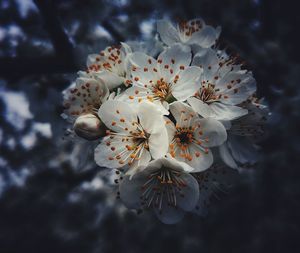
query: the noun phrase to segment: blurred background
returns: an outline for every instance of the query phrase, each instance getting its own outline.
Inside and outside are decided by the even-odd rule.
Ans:
[[[282,0],[159,0],[141,1],[137,0],[0,0],[0,223],[0,253],[21,252],[73,252],[95,253],[100,252],[231,252],[300,252],[300,168],[299,164],[300,146],[300,62],[299,9],[296,1]],[[240,180],[232,190],[214,203],[207,217],[203,218],[188,214],[183,221],[175,225],[163,225],[150,214],[138,214],[127,210],[117,199],[112,175],[94,164],[90,146],[84,142],[74,142],[64,134],[68,126],[60,116],[62,112],[62,92],[76,77],[76,71],[84,68],[87,54],[97,52],[107,46],[121,41],[151,38],[155,33],[155,20],[161,18],[188,19],[201,16],[208,24],[222,26],[221,42],[246,60],[248,68],[253,71],[258,84],[258,95],[265,98],[273,114],[268,126],[270,134],[261,142],[263,159],[255,170],[240,176]]]

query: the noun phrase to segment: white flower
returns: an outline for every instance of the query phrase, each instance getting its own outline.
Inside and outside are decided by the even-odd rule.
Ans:
[[[235,181],[238,175],[237,171],[229,168],[217,162],[207,170],[202,172],[190,174],[197,180],[199,187],[199,198],[196,205],[195,209],[192,211],[195,213],[202,216],[206,216],[209,208],[213,199],[219,199],[220,197],[219,195],[225,192],[226,193]]]
[[[247,110],[240,107],[236,106],[244,101],[256,91],[256,83],[251,72],[241,69],[241,65],[235,62],[236,58],[229,58],[226,53],[222,51],[218,51],[211,49],[201,49],[194,57],[193,64],[201,67],[204,70],[199,83],[199,89],[193,98],[188,98],[188,102],[193,108],[196,111],[203,117],[211,117],[220,120],[232,120],[247,114]]]
[[[181,102],[175,102],[170,105],[170,110],[176,121],[176,126],[170,120],[166,120],[166,124],[169,137],[169,151],[172,157],[183,163],[184,163],[190,166],[192,171],[197,172],[207,169],[213,164],[213,156],[211,151],[209,148],[221,145],[226,140],[227,136],[224,126],[218,121],[212,118],[202,119],[188,106]]]
[[[143,171],[137,173],[131,178],[126,176],[121,180],[119,189],[121,199],[128,208],[133,209],[153,209],[158,218],[164,223],[168,224],[172,224],[177,222],[183,218],[185,211],[190,211],[194,209],[199,197],[199,187],[197,182],[192,175],[184,171],[184,169],[176,160],[169,158],[161,158],[151,162]]]
[[[103,81],[99,79],[87,78],[78,78],[74,87],[73,86],[64,91],[64,100],[63,104],[65,108],[64,114],[63,116],[73,123],[78,116],[90,113],[97,115],[98,110],[103,102],[107,99],[109,95],[109,91],[106,85]]]
[[[127,84],[126,83],[127,71],[128,73],[127,64],[127,58],[131,53],[131,48],[125,43],[121,43],[121,46],[111,46],[102,51],[98,54],[92,54],[88,56],[87,63],[87,71],[80,71],[78,75],[85,77],[92,77],[90,78],[96,77],[104,80],[110,90],[114,89],[123,83]]]
[[[261,104],[251,101],[244,102],[243,106],[247,108],[249,112],[248,114],[240,118],[227,123],[227,129],[228,138],[226,142],[219,147],[220,155],[223,160],[226,164],[232,168],[239,169],[239,170],[245,165],[252,165],[258,161],[259,155],[259,148],[256,144],[257,140],[263,136],[264,132],[264,126],[266,123],[267,117],[269,112],[267,107]]]
[[[100,166],[117,169],[128,165],[129,169],[128,174],[133,174],[139,166],[146,166],[152,158],[155,159],[162,157],[166,154],[168,147],[168,138],[167,133],[162,115],[152,103],[141,103],[139,107],[135,108],[124,102],[113,100],[108,100],[99,108],[99,117],[111,131],[108,131],[108,136],[105,137],[95,150],[95,161]]]
[[[195,44],[200,46],[206,48],[210,47],[215,44],[216,41],[219,37],[221,31],[221,27],[213,28],[212,26],[206,25],[202,19],[192,19],[194,20],[180,22],[177,26],[177,30],[168,20],[159,20],[157,23],[157,29],[160,36],[163,42],[169,46],[173,45],[175,43],[180,42],[184,44],[191,45]]]
[[[159,106],[164,113],[168,115],[168,102],[173,102],[175,97],[178,101],[183,101],[185,100],[196,92],[198,83],[201,73],[201,68],[194,66],[189,66],[191,62],[191,53],[189,47],[180,44],[176,44],[165,50],[159,55],[157,60],[145,54],[139,52],[133,53],[130,59],[132,66],[132,87],[124,91],[128,95],[127,100],[134,102],[141,102],[145,100],[152,102]]]

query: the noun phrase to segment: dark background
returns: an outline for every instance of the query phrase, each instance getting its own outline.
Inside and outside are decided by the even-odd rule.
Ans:
[[[280,0],[189,0],[182,1],[160,0],[145,1],[135,0],[69,0],[61,1],[39,0],[0,0],[0,7],[0,232],[0,253],[21,252],[70,252],[74,253],[115,252],[244,252],[300,252],[299,242],[300,234],[300,168],[299,164],[300,146],[300,63],[299,8],[296,1]],[[84,68],[87,53],[96,52],[108,45],[129,39],[150,38],[153,34],[154,20],[165,16],[178,20],[202,16],[209,24],[222,26],[221,44],[240,54],[254,74],[258,84],[258,95],[265,98],[273,114],[268,126],[269,134],[261,144],[263,160],[255,170],[240,176],[240,180],[230,192],[214,203],[208,216],[204,218],[188,214],[183,221],[175,225],[164,225],[149,214],[138,215],[125,209],[115,197],[114,190],[110,183],[112,178],[107,172],[95,166],[85,143],[72,142],[69,138],[62,139],[67,124],[60,118],[62,97],[61,93],[74,79],[78,70]]]

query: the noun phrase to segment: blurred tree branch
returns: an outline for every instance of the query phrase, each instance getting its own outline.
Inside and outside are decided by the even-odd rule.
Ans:
[[[0,76],[8,78],[17,78],[21,76],[33,74],[56,73],[74,72],[77,69],[76,62],[73,50],[74,48],[68,36],[64,30],[57,15],[53,1],[49,0],[34,0],[35,3],[39,10],[44,23],[44,26],[49,35],[55,51],[55,56],[43,56],[38,58],[16,57],[6,57],[0,58]],[[12,73],[14,73],[12,77]]]
[[[111,35],[115,41],[115,42],[120,43],[118,42],[123,42],[125,41],[125,37],[118,31],[114,28],[114,27],[108,20],[104,20],[102,23],[102,25]]]
[[[73,46],[69,39],[68,35],[65,32],[58,18],[53,1],[47,0],[34,0],[34,1],[40,12],[41,16],[43,19],[45,29],[46,29],[49,34],[50,38],[55,49],[57,55],[66,59],[67,60],[72,60],[73,58]]]

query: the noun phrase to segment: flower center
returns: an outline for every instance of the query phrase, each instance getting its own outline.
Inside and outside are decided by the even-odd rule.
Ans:
[[[108,157],[109,160],[117,160],[122,165],[126,163],[130,166],[136,161],[140,159],[144,151],[144,149],[149,150],[149,140],[150,134],[145,131],[142,127],[139,122],[132,122],[133,126],[136,126],[136,130],[130,130],[127,134],[121,133],[112,132],[108,129],[106,134],[110,136],[110,138],[105,144],[110,147],[113,152],[111,156]],[[112,144],[124,145],[124,149],[119,152],[115,152],[117,146]],[[114,141],[115,137],[121,137],[121,142],[119,138],[118,144]],[[117,123],[113,121],[112,124],[114,125]]]
[[[206,85],[202,85],[202,88],[196,93],[196,97],[197,97],[204,102],[209,103],[210,103],[217,99],[219,97],[216,94],[215,85],[213,84],[210,84]]]
[[[145,131],[142,129],[138,128],[136,132],[132,132],[131,134],[132,136],[132,140],[136,147],[143,144],[145,149],[149,150],[148,139],[149,141],[150,134]]]
[[[171,93],[171,88],[170,84],[161,79],[162,80],[158,80],[155,85],[154,84],[152,90],[155,97],[162,101],[166,101],[172,96]]]
[[[197,158],[199,158],[201,154],[199,151],[194,151],[196,152],[192,153],[192,149],[190,149],[191,145],[195,145],[199,146],[202,151],[206,154],[210,151],[206,148],[202,148],[201,145],[203,141],[208,142],[208,138],[204,138],[204,140],[200,138],[196,138],[195,133],[195,131],[198,131],[199,135],[203,134],[202,130],[196,130],[200,128],[200,127],[199,123],[198,125],[186,127],[182,127],[176,126],[176,131],[174,137],[169,146],[171,156],[174,158],[179,156],[189,161],[193,161],[193,156]]]
[[[193,133],[193,129],[192,127],[188,128],[177,127],[177,132],[175,134],[175,139],[177,144],[180,145],[188,144],[192,143],[194,134]]]
[[[161,214],[162,213],[165,200],[168,206],[176,207],[178,200],[178,196],[184,197],[182,192],[182,188],[186,187],[186,183],[181,177],[181,172],[174,169],[164,168],[164,167],[149,175],[147,180],[141,188],[142,192],[141,196],[142,206],[145,208],[157,208]]]

